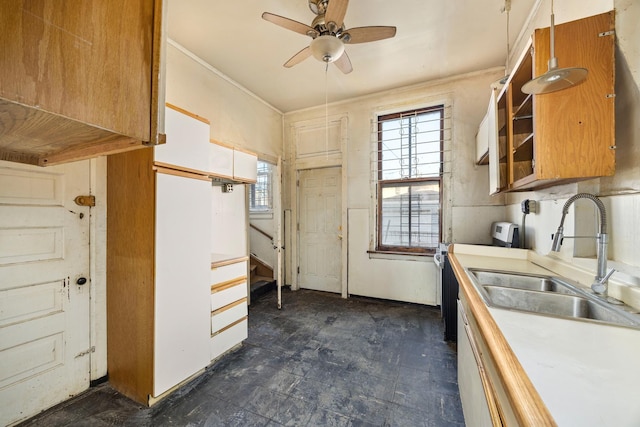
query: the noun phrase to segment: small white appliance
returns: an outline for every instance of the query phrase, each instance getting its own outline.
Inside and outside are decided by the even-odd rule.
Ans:
[[[493,222],[491,226],[491,234],[493,242],[493,245],[498,246],[512,248],[520,248],[519,225],[517,224],[506,222]]]

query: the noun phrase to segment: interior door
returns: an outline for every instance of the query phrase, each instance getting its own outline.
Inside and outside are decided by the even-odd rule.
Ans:
[[[302,170],[299,174],[299,266],[300,271],[298,280],[301,288],[341,293],[342,260],[341,193],[341,167],[331,167],[329,168]]]
[[[33,415],[88,388],[90,379],[89,244],[90,207],[80,206],[74,202],[76,196],[90,194],[90,164],[88,160],[64,165],[44,168],[0,161],[0,425],[6,425]]]

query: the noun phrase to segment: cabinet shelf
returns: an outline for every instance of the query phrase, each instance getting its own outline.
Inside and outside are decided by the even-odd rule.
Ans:
[[[517,106],[514,110],[513,116],[513,120],[520,120],[524,118],[532,118],[533,104],[533,94],[528,94],[524,101]]]
[[[517,147],[514,147],[513,154],[513,162],[532,161],[533,159],[533,145],[534,137],[533,133],[525,138]]]
[[[522,158],[516,159],[519,153],[525,152],[530,155],[530,159],[534,158],[533,157],[533,149],[534,133],[514,135],[514,145],[513,150],[514,156],[514,160],[525,160]]]

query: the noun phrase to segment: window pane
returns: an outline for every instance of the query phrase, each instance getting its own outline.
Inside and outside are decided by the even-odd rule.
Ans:
[[[392,184],[381,183],[381,200],[380,237],[382,246],[391,246],[429,248],[434,248],[438,245],[440,224],[439,218],[440,188],[439,182],[428,182],[424,183]]]
[[[261,161],[257,161],[257,176],[256,183],[252,184],[250,188],[250,212],[270,212],[272,209],[272,172],[273,166],[269,163]]]
[[[406,116],[382,120],[380,124],[379,171],[381,180],[393,180],[409,178],[434,177],[439,176],[441,171],[441,149],[443,110],[439,108],[434,110]]]

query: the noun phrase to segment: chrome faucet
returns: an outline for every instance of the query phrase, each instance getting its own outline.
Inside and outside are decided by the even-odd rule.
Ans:
[[[597,241],[597,272],[594,281],[590,288],[597,294],[606,298],[608,279],[617,270],[613,269],[607,273],[607,254],[608,236],[606,231],[607,227],[606,211],[603,202],[592,194],[584,193],[578,193],[567,200],[563,208],[561,221],[556,233],[552,236],[553,238],[552,251],[559,252],[562,244],[563,238],[574,238],[579,236],[563,236],[563,224],[569,208],[576,200],[584,198],[592,201],[597,207],[599,211],[600,221],[599,231],[595,237]]]

